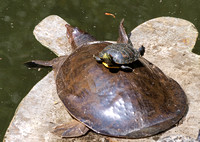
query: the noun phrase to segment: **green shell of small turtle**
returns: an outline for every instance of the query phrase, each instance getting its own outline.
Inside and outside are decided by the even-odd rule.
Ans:
[[[138,50],[133,48],[130,44],[120,43],[116,44],[113,44],[109,45],[102,50],[99,54],[99,57],[102,58],[105,53],[107,53],[112,56],[114,62],[118,64],[129,64],[137,60],[140,56],[140,54]]]

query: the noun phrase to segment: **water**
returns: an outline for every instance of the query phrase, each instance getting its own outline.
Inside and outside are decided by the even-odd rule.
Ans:
[[[32,59],[39,59],[48,60],[56,57],[54,54],[37,42],[32,33],[34,26],[38,24],[41,20],[47,16],[54,14],[58,15],[67,21],[72,25],[76,26],[90,33],[99,40],[116,40],[118,36],[118,29],[119,21],[123,18],[125,18],[125,26],[127,31],[131,31],[136,26],[152,18],[163,16],[170,16],[182,18],[190,21],[200,30],[200,1],[192,0],[187,0],[183,1],[177,0],[154,0],[150,1],[146,0],[143,1],[139,0],[113,1],[103,0],[96,1],[92,0],[50,0],[46,1],[40,0],[35,1],[31,0],[27,1],[13,0],[8,1],[0,0],[0,58],[2,58],[0,61],[0,141],[2,141],[3,136],[10,122],[19,103],[23,98],[36,83],[46,75],[49,70],[44,68],[40,71],[34,70],[30,70],[23,66],[23,63]],[[200,42],[198,41],[193,51],[198,54],[200,54]],[[110,16],[104,16],[105,11],[116,15],[116,19],[114,19]]]

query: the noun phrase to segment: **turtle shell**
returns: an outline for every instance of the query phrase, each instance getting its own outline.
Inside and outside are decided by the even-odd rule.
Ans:
[[[105,52],[106,53],[107,53],[111,55],[113,59],[114,62],[118,64],[129,64],[137,60],[140,56],[140,54],[138,50],[133,48],[130,44],[120,43],[116,43],[118,44],[112,44],[106,47],[99,53],[99,57],[102,58]]]
[[[184,92],[177,82],[167,76],[157,67],[151,64],[152,72],[144,66],[138,61],[137,61],[130,65],[134,68],[134,72],[126,72],[116,69],[112,71],[106,68],[101,64],[98,64],[93,57],[94,53],[96,55],[106,47],[110,47],[110,43],[105,42],[88,45],[84,45],[76,50],[68,57],[60,68],[56,77],[57,93],[71,115],[78,120],[94,131],[101,134],[118,137],[137,138],[154,135],[171,127],[181,119],[187,113],[187,100]]]

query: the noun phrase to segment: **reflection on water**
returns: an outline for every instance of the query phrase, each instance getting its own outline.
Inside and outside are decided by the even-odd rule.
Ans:
[[[55,55],[38,43],[32,33],[35,25],[41,20],[47,16],[53,14],[59,15],[71,24],[80,28],[90,33],[98,39],[101,40],[116,40],[118,35],[118,27],[119,21],[123,18],[125,18],[125,26],[128,32],[130,31],[135,27],[143,22],[156,17],[165,16],[170,16],[183,18],[192,22],[200,31],[200,1],[192,0],[183,1],[175,0],[157,0],[147,1],[149,0],[142,1],[138,0],[130,1],[132,0],[122,1],[109,1],[103,0],[99,1],[89,0],[80,1],[76,0],[50,0],[46,1],[40,0],[36,1],[32,0],[23,2],[15,0],[6,1],[4,0],[0,0],[0,59],[0,123],[0,139],[1,141],[17,106],[23,97],[25,96],[35,83],[39,81],[42,77],[46,75],[49,70],[43,69],[40,71],[34,70],[30,70],[23,66],[23,62],[33,59],[51,59],[55,57]],[[200,54],[199,41],[193,51]],[[104,15],[105,12],[109,12],[115,14],[116,18]]]

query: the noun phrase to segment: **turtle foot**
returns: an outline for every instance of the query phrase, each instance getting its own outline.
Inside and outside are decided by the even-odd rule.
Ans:
[[[53,132],[56,135],[60,136],[64,138],[74,137],[78,137],[86,134],[89,130],[85,125],[80,122],[79,122],[75,120],[72,121],[59,126],[57,126]]]
[[[103,61],[100,57],[93,55],[93,59],[94,57],[97,62],[102,62]]]
[[[132,72],[134,70],[132,68],[128,66],[123,65],[122,64],[121,69],[127,71]]]

